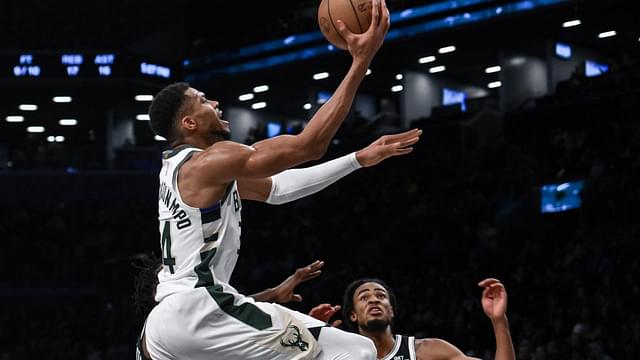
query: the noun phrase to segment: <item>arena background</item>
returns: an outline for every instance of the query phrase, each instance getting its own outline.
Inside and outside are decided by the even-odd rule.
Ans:
[[[491,359],[494,343],[491,327],[480,306],[478,281],[488,276],[502,279],[509,294],[509,319],[518,359],[635,359],[640,348],[639,217],[640,9],[637,1],[489,0],[445,1],[387,0],[393,16],[392,30],[361,88],[353,110],[336,137],[325,159],[358,149],[380,135],[416,126],[425,131],[413,154],[356,173],[314,196],[281,207],[244,202],[242,254],[231,283],[247,294],[275,285],[296,269],[318,258],[327,261],[321,277],[299,287],[305,302],[290,307],[305,312],[320,302],[340,303],[345,284],[363,275],[383,278],[395,289],[399,302],[397,332],[446,339],[470,355]],[[236,140],[249,143],[278,132],[297,133],[344,75],[350,58],[320,37],[315,18],[318,1],[237,2],[197,1],[77,1],[11,0],[0,3],[0,221],[0,305],[0,359],[131,359],[145,314],[135,313],[131,300],[136,258],[160,250],[156,220],[157,173],[164,142],[154,139],[145,116],[149,101],[135,101],[135,95],[151,95],[170,82],[186,79],[222,104]],[[330,77],[314,81],[312,75],[327,71]],[[266,93],[253,87],[268,85]]]

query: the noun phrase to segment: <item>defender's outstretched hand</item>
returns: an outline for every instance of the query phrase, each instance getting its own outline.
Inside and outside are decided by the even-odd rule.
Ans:
[[[386,159],[394,156],[405,155],[409,153],[413,150],[412,145],[419,141],[422,130],[416,129],[401,133],[390,135],[384,135],[365,148],[356,152],[356,158],[363,167],[370,167],[376,165]]]
[[[273,292],[271,301],[281,303],[296,302],[300,302],[303,300],[301,295],[294,293],[295,287],[301,283],[315,278],[321,274],[321,269],[324,265],[324,261],[317,260],[312,263],[304,267],[299,268],[290,276],[280,284],[271,290]]]
[[[333,306],[329,304],[325,303],[317,306],[310,310],[309,316],[313,317],[326,323],[328,323],[330,319],[333,315],[341,310],[341,306],[339,305]],[[336,327],[340,326],[342,324],[342,320],[338,320],[332,321],[331,326]]]
[[[478,285],[484,288],[482,295],[481,301],[484,312],[492,321],[504,318],[505,317],[507,308],[507,293],[505,287],[499,280],[493,278],[489,278],[480,282]]]

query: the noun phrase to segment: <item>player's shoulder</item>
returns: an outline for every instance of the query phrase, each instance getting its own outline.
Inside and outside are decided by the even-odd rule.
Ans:
[[[442,339],[436,338],[423,338],[419,339],[415,339],[415,345],[416,353],[420,359],[447,359],[456,356],[463,355],[462,351],[450,343]]]

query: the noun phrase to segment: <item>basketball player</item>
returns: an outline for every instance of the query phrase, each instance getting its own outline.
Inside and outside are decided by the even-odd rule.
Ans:
[[[343,317],[349,327],[356,332],[369,338],[376,344],[377,358],[383,360],[418,360],[435,359],[452,360],[475,359],[467,356],[455,346],[443,340],[435,338],[416,339],[412,336],[393,334],[392,327],[396,309],[396,297],[390,287],[384,282],[378,279],[363,278],[352,282],[345,291],[343,302]],[[507,303],[507,293],[502,283],[498,280],[490,278],[481,281],[478,285],[484,288],[481,301],[484,312],[491,319],[496,339],[496,360],[514,360],[515,356],[506,315]],[[322,304],[311,310],[310,315],[327,322],[333,314],[340,310],[340,306],[332,306],[328,304]],[[341,322],[337,320],[332,325],[338,326]]]
[[[329,101],[320,108],[300,134],[279,136],[247,146],[229,141],[229,123],[223,120],[218,102],[206,98],[204,94],[185,83],[171,84],[158,93],[150,107],[151,126],[156,134],[166,138],[174,149],[165,153],[160,173],[159,214],[163,267],[158,275],[159,283],[156,289],[156,305],[148,316],[143,330],[141,358],[145,353],[153,360],[180,359],[375,359],[375,348],[369,339],[325,326],[323,322],[273,303],[260,302],[238,293],[229,283],[240,249],[241,199],[247,199],[276,204],[291,201],[318,191],[359,167],[372,166],[389,157],[408,154],[421,133],[417,130],[385,137],[363,150],[311,168],[287,170],[295,166],[321,157],[347,114],[357,90],[389,27],[389,13],[383,0],[374,0],[371,25],[364,34],[353,34],[340,22],[338,30],[347,43],[352,62],[349,70]]]

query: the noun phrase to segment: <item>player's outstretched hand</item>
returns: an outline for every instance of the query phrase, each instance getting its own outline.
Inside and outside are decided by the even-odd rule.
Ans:
[[[482,295],[481,301],[484,312],[492,321],[504,318],[505,317],[507,308],[507,293],[505,287],[499,280],[492,278],[488,278],[478,283],[479,286],[484,288]]]
[[[325,303],[317,306],[310,310],[309,316],[313,317],[326,323],[328,323],[330,319],[333,315],[341,310],[341,306],[339,305],[333,306],[329,304]],[[330,326],[336,327],[340,326],[343,322],[339,319],[332,322]]]
[[[382,136],[365,148],[356,152],[356,157],[359,163],[364,167],[370,167],[375,165],[390,157],[409,154],[413,150],[412,145],[419,141],[422,130],[418,129],[414,129],[401,133]]]
[[[290,276],[275,288],[271,289],[273,293],[271,301],[281,303],[296,302],[300,302],[303,300],[301,295],[294,293],[296,286],[303,282],[313,279],[321,274],[321,269],[324,265],[324,261],[317,260],[312,263],[304,267],[299,268]]]

